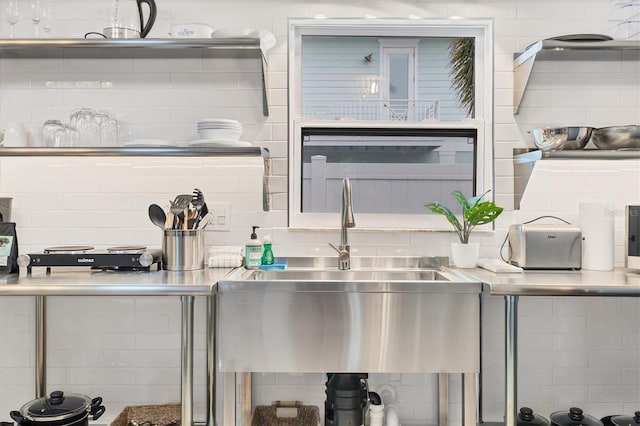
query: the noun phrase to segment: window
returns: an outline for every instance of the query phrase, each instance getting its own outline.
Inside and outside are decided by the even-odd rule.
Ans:
[[[451,205],[450,192],[457,189],[470,196],[490,189],[492,180],[492,75],[491,20],[290,20],[289,55],[289,114],[290,118],[289,181],[289,218],[291,227],[337,227],[339,222],[341,180],[347,176],[351,180],[354,209],[358,228],[407,229],[449,229],[442,219],[431,215],[424,205],[437,199]],[[463,58],[464,76],[472,76],[461,82],[456,79],[454,61]]]

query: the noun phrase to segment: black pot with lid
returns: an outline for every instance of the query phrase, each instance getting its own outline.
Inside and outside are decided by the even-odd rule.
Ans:
[[[74,424],[76,426],[87,426],[89,420],[96,420],[106,411],[105,407],[101,405],[102,401],[102,397],[97,397],[92,399],[87,396],[79,394],[66,394],[62,391],[52,391],[48,397],[44,397],[33,400],[23,405],[19,411],[11,411],[10,415],[13,420],[20,425],[33,426],[62,426]]]
[[[617,415],[611,417],[611,422],[616,426],[640,426],[640,411],[635,411],[634,416]]]
[[[549,426],[549,421],[542,416],[535,414],[531,408],[527,407],[521,407],[517,416],[517,426]]]
[[[603,426],[603,423],[598,419],[587,414],[584,414],[582,409],[577,407],[571,407],[568,412],[564,411],[559,411],[555,412],[550,415],[550,421],[552,426]]]

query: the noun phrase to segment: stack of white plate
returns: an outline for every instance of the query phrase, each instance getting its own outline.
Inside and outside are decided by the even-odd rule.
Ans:
[[[243,130],[241,123],[235,120],[211,118],[198,120],[197,128],[200,139],[190,143],[189,146],[249,146],[248,142],[243,142],[239,140]]]

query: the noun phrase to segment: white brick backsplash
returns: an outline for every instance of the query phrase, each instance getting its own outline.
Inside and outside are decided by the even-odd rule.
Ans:
[[[2,374],[3,388],[11,388],[16,385],[20,385],[24,384],[25,377],[30,377],[32,373],[32,370],[27,368],[14,367],[9,369],[5,368],[0,368],[0,374]],[[13,399],[9,393],[6,400],[11,400]],[[32,399],[33,399],[33,395],[23,402],[23,403]],[[31,387],[31,392],[33,389]]]
[[[0,375],[4,374],[1,371],[5,369],[20,368],[24,368],[31,367],[33,363],[29,358],[25,356],[25,352],[22,350],[12,349],[14,350],[4,350],[0,351],[0,357],[3,361],[3,366],[0,370]]]
[[[245,127],[243,139],[268,148],[274,158],[273,212],[262,212],[262,159],[160,158],[3,158],[0,162],[0,194],[13,197],[13,217],[18,222],[21,253],[59,244],[91,243],[98,247],[135,243],[160,246],[160,234],[145,215],[149,203],[164,204],[177,193],[202,188],[208,200],[232,203],[231,232],[206,232],[206,244],[240,245],[248,238],[250,224],[260,225],[273,236],[276,255],[334,255],[327,242],[337,240],[337,232],[288,231],[287,227],[287,19],[323,13],[332,17],[374,14],[380,17],[408,16],[441,17],[454,15],[494,17],[495,33],[495,200],[512,210],[512,147],[534,146],[527,129],[565,124],[601,126],[635,123],[640,115],[640,61],[537,61],[518,115],[513,116],[511,55],[538,39],[560,34],[597,32],[610,3],[605,0],[525,2],[488,1],[478,2],[414,2],[372,1],[322,5],[309,1],[270,4],[267,14],[257,1],[217,2],[166,1],[150,36],[163,38],[172,22],[207,21],[222,31],[237,32],[248,26],[272,30],[279,40],[270,57],[267,77],[270,117],[262,117],[261,82],[255,59],[201,59],[188,52],[173,52],[180,60],[151,58],[143,51],[130,56],[103,52],[86,52],[112,59],[64,58],[0,60],[0,127],[13,120],[35,128],[51,117],[67,121],[71,109],[82,106],[110,109],[135,124],[135,137],[163,137],[181,142],[194,135],[198,118],[221,117],[241,120]],[[520,298],[519,404],[532,404],[542,416],[575,404],[596,417],[616,413],[630,414],[638,408],[640,301],[617,298]],[[51,298],[48,385],[103,398],[108,406],[107,422],[128,404],[179,402],[179,304],[172,298]],[[476,233],[484,256],[495,257],[509,224],[552,213],[576,221],[578,203],[588,199],[611,200],[619,213],[624,205],[638,201],[639,192],[628,185],[640,181],[639,163],[624,160],[603,166],[590,162],[553,162],[561,171],[539,162],[519,211],[498,221],[496,232]],[[13,345],[0,351],[0,411],[7,412],[33,398],[33,298],[0,298],[0,336]],[[503,420],[503,298],[483,297],[484,420]],[[357,232],[352,232],[352,250],[359,255],[445,255],[454,236],[447,232]],[[298,399],[323,407],[324,375],[254,374],[254,402],[266,405],[277,399]],[[402,424],[437,423],[434,375],[402,375],[398,383]],[[102,28],[111,1],[57,1],[54,35],[81,37],[86,31]],[[204,326],[201,308],[196,319],[196,420],[204,420]],[[616,265],[622,265],[622,220],[616,218]],[[32,24],[26,19],[15,28],[23,36],[31,36]],[[373,386],[391,382],[391,375],[371,375]],[[8,25],[1,21],[0,35],[8,36]],[[462,424],[458,412],[450,414],[454,424]],[[459,408],[457,394],[452,397],[451,408]]]

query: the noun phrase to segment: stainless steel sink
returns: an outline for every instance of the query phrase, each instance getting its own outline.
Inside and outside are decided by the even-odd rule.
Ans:
[[[351,270],[338,271],[337,258],[288,258],[286,270],[255,270],[237,269],[218,283],[217,299],[219,351],[219,369],[228,372],[428,372],[471,373],[479,371],[479,298],[481,283],[454,269],[447,268],[432,258],[351,257]]]
[[[250,279],[264,281],[292,280],[297,281],[356,281],[360,282],[365,281],[383,282],[402,281],[451,281],[456,280],[454,276],[443,271],[433,270],[429,269],[425,270],[408,270],[404,271],[384,270],[323,270],[288,269],[284,270],[262,270],[254,271],[246,279]]]
[[[328,290],[333,291],[379,291],[462,292],[467,291],[478,292],[480,284],[456,270],[443,266],[442,258],[396,257],[351,257],[352,270],[339,270],[335,258],[314,257],[316,258],[286,258],[287,269],[278,270],[249,270],[240,268],[228,275],[219,285],[219,291],[240,290],[253,290],[257,284],[262,290],[272,289],[298,291]]]
[[[351,270],[359,270],[363,269],[372,270],[406,270],[435,269],[449,266],[449,261],[448,257],[389,256],[351,256],[350,263]],[[329,257],[290,257],[276,259],[287,264],[287,269],[305,269],[338,270],[338,260],[336,255]]]

